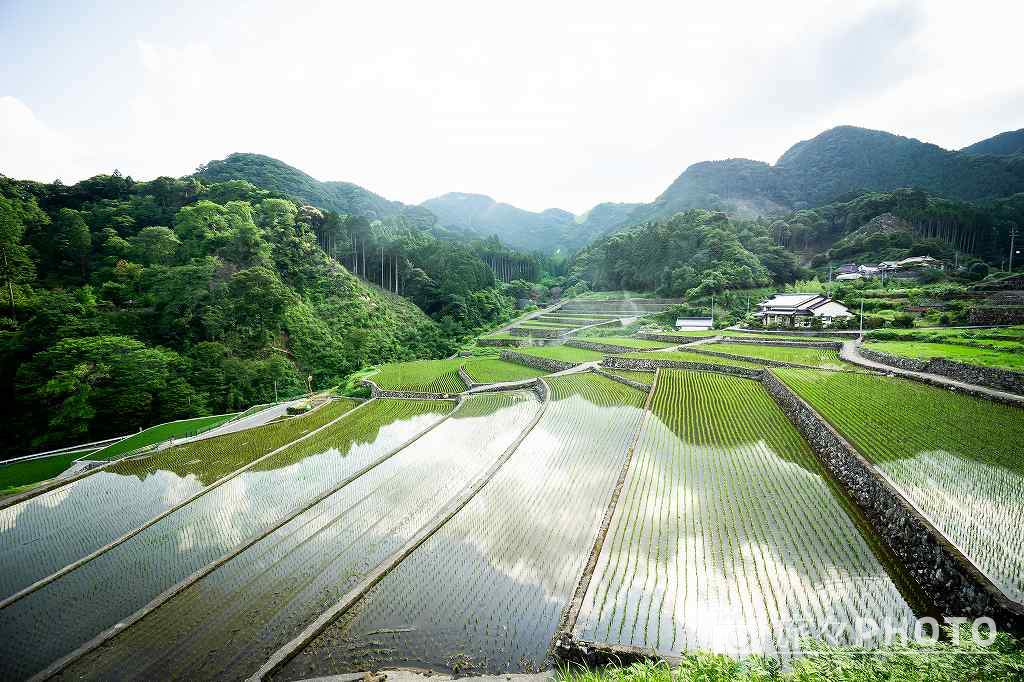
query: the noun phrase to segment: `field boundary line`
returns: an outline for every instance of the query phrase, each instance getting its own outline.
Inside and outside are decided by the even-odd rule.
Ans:
[[[995,616],[1001,628],[1007,626],[1016,633],[1024,632],[1024,605],[1012,599],[948,538],[841,433],[838,428],[793,389],[767,369],[762,376],[762,384],[809,445],[817,458],[847,496],[862,512],[879,538],[899,560],[909,577],[916,582],[925,598],[943,614]],[[936,578],[944,569],[956,574],[957,587],[951,587],[955,581]],[[957,591],[965,584],[970,585],[969,596]]]
[[[597,533],[586,565],[578,581],[572,597],[566,606],[559,625],[552,637],[549,652],[553,653],[558,649],[564,635],[569,639],[563,646],[569,645],[573,638],[572,632],[575,626],[595,570],[623,488],[631,468],[637,444],[651,413],[651,408],[661,371],[657,367],[644,407],[644,411],[626,455]]]
[[[108,461],[98,466],[89,468],[75,475],[62,479],[54,478],[31,489],[4,499],[0,501],[0,510],[11,507],[80,480],[100,471],[116,463],[122,462],[137,453],[128,452],[122,457]],[[4,608],[4,603],[0,601],[0,608]]]
[[[168,601],[246,550],[282,527],[301,514],[315,506],[411,445],[454,415],[462,403],[461,399],[453,410],[422,431],[402,443],[375,460],[354,472],[330,489],[280,519],[270,527],[237,545],[226,554],[208,564],[164,591],[128,618],[107,629],[74,651],[59,659],[30,680],[44,680],[58,674],[71,664],[138,622]],[[337,418],[352,415],[356,407]],[[360,405],[368,405],[372,399]]]
[[[179,503],[158,514],[142,525],[130,531],[48,576],[43,578],[0,601],[0,610],[5,608],[58,579],[141,533],[158,522],[263,461],[289,447],[316,434],[369,403],[367,402],[355,406],[329,422],[285,444],[226,475]],[[328,401],[316,409],[321,409],[332,401]],[[312,409],[308,414],[317,411]]]
[[[476,496],[479,492],[498,472],[511,457],[540,421],[550,404],[550,388],[541,377],[539,382],[543,388],[543,399],[536,415],[520,434],[492,464],[489,468],[468,485],[415,533],[405,544],[382,562],[339,600],[305,628],[301,633],[274,652],[261,668],[248,678],[247,682],[262,681],[289,661],[302,649],[323,632],[330,624],[353,606],[407,557],[441,528]]]

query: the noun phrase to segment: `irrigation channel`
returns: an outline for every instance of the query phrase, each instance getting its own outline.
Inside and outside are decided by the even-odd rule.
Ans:
[[[600,647],[626,646],[672,654],[702,648],[736,654],[763,653],[785,661],[795,652],[791,635],[820,635],[864,617],[906,630],[925,609],[919,593],[759,381],[711,372],[665,369],[621,375],[654,386],[648,393],[590,371],[547,377],[534,387],[460,395],[457,400],[378,398],[357,406],[338,401],[309,415],[205,441],[201,452],[179,446],[140,461],[127,461],[5,510],[0,531],[6,598],[0,604],[0,673],[4,678],[231,679],[299,679],[395,666],[463,673],[522,672],[548,668],[555,634]],[[780,369],[794,385],[818,375]]]

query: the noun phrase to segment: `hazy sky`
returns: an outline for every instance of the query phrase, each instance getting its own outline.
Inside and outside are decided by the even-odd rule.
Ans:
[[[269,154],[324,180],[352,181],[392,199],[413,203],[450,191],[480,192],[534,211],[555,206],[580,213],[599,201],[650,201],[688,165],[706,159],[745,157],[773,162],[793,143],[834,125],[851,124],[895,132],[956,149],[1003,130],[1024,127],[1024,83],[1019,33],[1024,22],[1023,2],[713,2],[407,2],[250,2],[238,7],[212,0],[177,2],[58,2],[0,0],[0,174],[67,183],[116,168],[139,179],[189,173],[199,164],[240,150]]]

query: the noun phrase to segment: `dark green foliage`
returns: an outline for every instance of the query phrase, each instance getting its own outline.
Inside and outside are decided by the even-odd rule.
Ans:
[[[302,392],[310,376],[314,388],[330,387],[365,365],[448,355],[476,331],[512,316],[514,300],[499,293],[491,267],[481,259],[483,242],[460,243],[436,237],[400,215],[383,221],[342,215],[300,204],[240,179],[209,185],[196,178],[137,183],[118,174],[93,178],[70,187],[9,180],[0,176],[0,258],[5,314],[0,320],[0,378],[3,382],[2,405],[10,425],[0,440],[0,453],[23,454],[35,444],[55,445],[122,433],[176,418],[224,412]],[[520,258],[495,241],[485,248]]]
[[[667,220],[647,223],[598,241],[577,255],[571,267],[572,275],[589,282],[597,289],[646,291],[655,290],[662,296],[701,296],[733,289],[746,289],[795,280],[803,271],[792,256],[771,240],[768,223],[731,220],[723,213],[695,209],[678,214]]]

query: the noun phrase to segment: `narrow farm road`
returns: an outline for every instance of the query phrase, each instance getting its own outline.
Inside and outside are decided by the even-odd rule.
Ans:
[[[1024,396],[986,387],[959,381],[937,374],[900,369],[886,364],[867,359],[860,353],[857,341],[852,340],[844,342],[839,354],[841,359],[864,367],[954,390],[966,390],[976,392],[1002,402],[1024,407]]]

